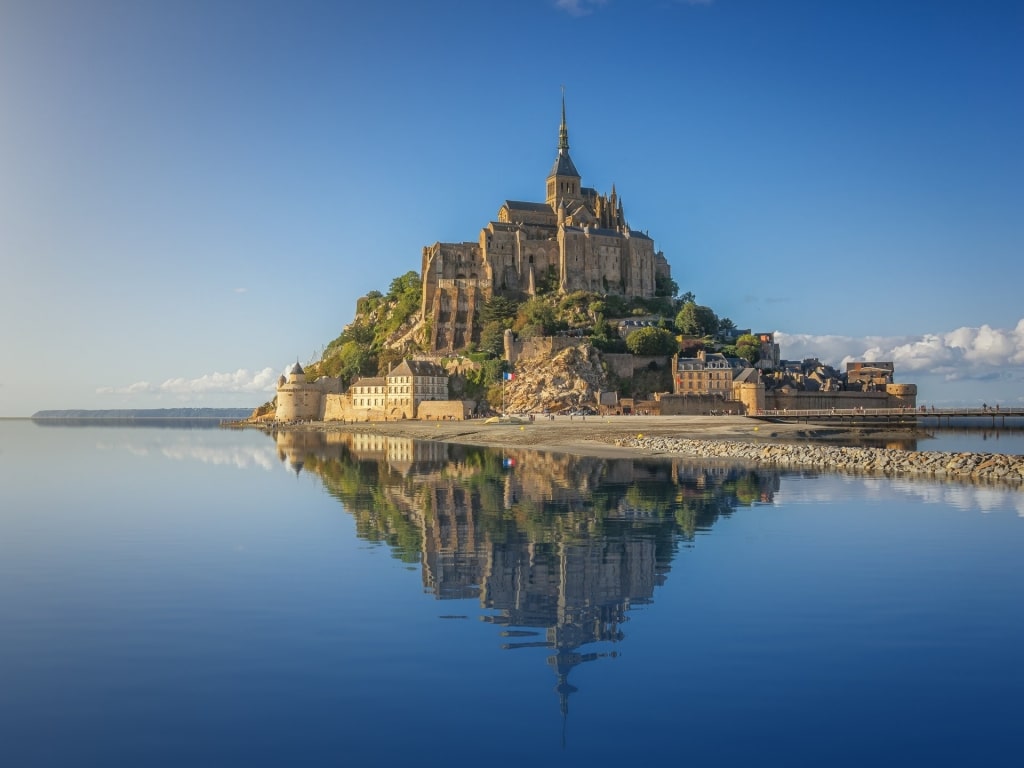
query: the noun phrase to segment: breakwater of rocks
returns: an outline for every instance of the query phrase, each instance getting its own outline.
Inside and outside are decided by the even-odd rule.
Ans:
[[[641,448],[648,451],[712,460],[729,460],[790,469],[811,469],[861,475],[882,475],[896,477],[925,477],[946,480],[1003,483],[1020,486],[1024,483],[1024,456],[1000,454],[917,451],[864,447],[852,447],[813,443],[786,444],[717,440],[703,440],[669,437],[645,437],[639,435],[615,440],[618,446]]]

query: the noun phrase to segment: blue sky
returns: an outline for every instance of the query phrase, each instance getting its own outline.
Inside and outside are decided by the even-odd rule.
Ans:
[[[585,184],[607,193],[614,182],[632,227],[648,231],[669,260],[679,287],[741,327],[778,332],[785,358],[894,359],[898,381],[915,381],[927,403],[1024,403],[1024,5],[1018,2],[725,0],[524,0],[520,2],[177,2],[4,0],[0,16],[0,416],[28,415],[39,409],[256,405],[271,398],[273,381],[290,362],[310,360],[353,319],[356,298],[419,266],[423,245],[474,239],[505,199],[540,200],[557,145],[561,90],[565,86],[571,153]]]

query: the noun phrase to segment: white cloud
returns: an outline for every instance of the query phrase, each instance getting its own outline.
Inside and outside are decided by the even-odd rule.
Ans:
[[[610,0],[554,0],[554,6],[558,9],[564,11],[573,16],[583,16],[588,15],[593,12],[596,8],[606,5]],[[675,0],[675,2],[681,5],[700,6],[706,6],[711,5],[717,0]]]
[[[582,16],[590,14],[596,8],[606,4],[608,0],[555,0],[555,7],[568,13],[573,16]]]
[[[97,394],[121,394],[125,395],[152,394],[192,395],[216,393],[245,393],[274,391],[278,375],[272,368],[268,367],[256,372],[251,372],[246,369],[239,369],[232,373],[210,373],[194,379],[178,378],[169,379],[158,385],[143,381],[120,387],[102,387],[97,389]]]
[[[949,379],[989,379],[1024,367],[1024,318],[1012,329],[999,329],[984,325],[977,327],[961,327],[951,331],[926,334],[920,336],[856,337],[776,332],[775,336],[783,358],[796,360],[812,357],[842,369],[847,361],[860,360],[893,361],[898,371],[940,374]],[[1024,370],[1015,373],[1024,374]]]
[[[814,482],[805,482],[791,475],[783,474],[779,490],[774,496],[773,505],[813,504],[851,498],[882,503],[894,496],[908,497],[929,504],[946,504],[958,510],[968,512],[993,513],[1011,512],[1024,518],[1024,494],[1007,487],[976,486],[963,483],[946,483],[919,478],[915,479],[825,475],[815,478]]]

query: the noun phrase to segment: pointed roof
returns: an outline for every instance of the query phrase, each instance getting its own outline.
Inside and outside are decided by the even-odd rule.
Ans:
[[[436,363],[430,361],[404,359],[387,374],[386,378],[389,379],[396,376],[433,376],[438,377],[447,375],[444,369]]]
[[[574,165],[569,155],[569,148],[568,133],[565,114],[565,105],[564,92],[563,90],[562,103],[562,116],[559,133],[558,155],[553,166],[549,176],[569,176],[579,178],[581,177]]]

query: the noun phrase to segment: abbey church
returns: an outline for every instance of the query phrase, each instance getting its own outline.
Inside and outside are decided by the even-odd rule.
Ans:
[[[569,143],[563,98],[557,157],[546,180],[546,202],[504,201],[496,218],[481,230],[478,242],[436,243],[422,249],[422,315],[429,327],[428,349],[440,353],[456,351],[479,339],[477,314],[484,303],[496,294],[521,299],[535,295],[541,288],[565,294],[579,290],[635,298],[655,297],[657,279],[671,277],[667,261],[647,234],[631,229],[626,222],[623,205],[613,186],[609,196],[581,184],[581,177],[569,154]]]

